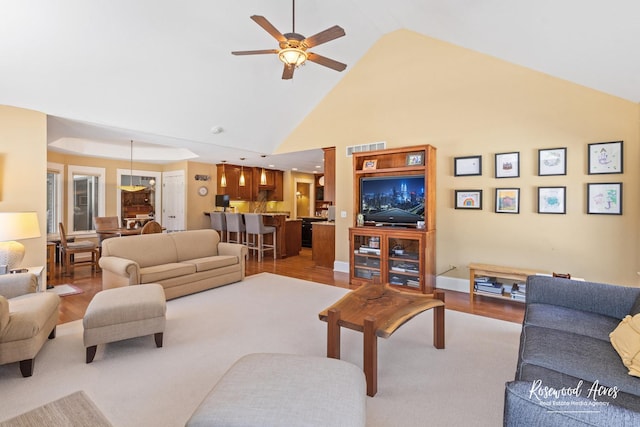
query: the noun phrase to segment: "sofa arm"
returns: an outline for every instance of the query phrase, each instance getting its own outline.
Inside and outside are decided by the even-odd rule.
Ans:
[[[575,388],[582,393],[578,396],[551,392],[546,394],[529,381],[514,381],[506,384],[505,390],[504,413],[503,425],[506,427],[527,426],[635,426],[640,425],[640,413],[634,411],[615,404],[615,399],[597,398],[587,397],[588,391]]]
[[[565,279],[546,276],[529,276],[527,280],[526,305],[536,303],[554,305],[608,316],[620,319],[629,314],[635,301],[640,295],[640,288]]]
[[[242,244],[224,242],[220,242],[218,245],[218,255],[236,256],[240,258],[240,259],[244,259],[248,254],[248,250],[246,246]]]
[[[241,280],[244,280],[246,271],[246,260],[248,256],[248,249],[246,245],[241,244],[224,242],[220,242],[218,245],[218,254],[221,255],[232,256],[236,256],[238,260],[241,265]]]
[[[30,293],[35,293],[37,290],[37,277],[31,273],[17,273],[11,274],[0,275],[0,294],[6,298],[9,299],[22,295]]]
[[[138,263],[132,260],[113,256],[100,257],[99,264],[103,272],[103,288],[107,288],[114,287],[111,279],[106,280],[109,283],[105,283],[104,277],[114,279],[118,282],[115,286],[138,284],[140,283],[140,267]]]

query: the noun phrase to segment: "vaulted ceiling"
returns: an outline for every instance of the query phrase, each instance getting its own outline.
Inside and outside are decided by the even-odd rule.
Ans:
[[[37,110],[50,115],[48,137],[53,149],[116,158],[129,159],[129,139],[147,148],[145,159],[162,163],[182,158],[214,163],[247,157],[247,164],[264,165],[282,160],[277,166],[285,170],[294,165],[309,171],[318,161],[318,152],[260,157],[273,151],[381,36],[403,28],[487,54],[638,103],[640,99],[640,3],[636,0],[511,0],[301,0],[296,3],[295,30],[307,37],[337,24],[346,30],[346,36],[313,48],[314,52],[348,64],[342,73],[311,63],[296,70],[293,80],[281,80],[282,66],[275,55],[233,56],[230,51],[277,48],[276,40],[249,18],[252,14],[265,16],[282,34],[292,30],[292,0],[241,0],[222,2],[207,0],[121,0],[99,1],[73,0],[1,0],[0,5],[0,104]],[[406,51],[407,61],[411,61],[411,46],[397,46]],[[150,148],[170,147],[159,154]]]

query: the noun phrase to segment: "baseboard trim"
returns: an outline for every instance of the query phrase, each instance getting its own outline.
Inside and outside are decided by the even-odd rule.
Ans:
[[[346,273],[348,274],[349,272],[349,264],[348,262],[338,261],[334,261],[334,271]]]
[[[469,281],[465,279],[447,277],[445,276],[438,276],[436,279],[436,288],[454,291],[469,293]]]

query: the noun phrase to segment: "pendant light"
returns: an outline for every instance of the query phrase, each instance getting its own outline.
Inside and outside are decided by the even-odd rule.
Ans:
[[[243,165],[241,165],[241,172],[239,180],[239,186],[240,186],[244,187],[246,184],[245,178],[243,170]],[[239,159],[242,161],[246,160],[245,159],[244,157]]]
[[[130,185],[122,185],[118,188],[123,191],[131,192],[135,192],[143,190],[147,188],[146,186],[140,185],[133,185],[132,162],[133,164],[133,142],[131,139],[130,144],[130,154],[131,152],[130,161]]]
[[[220,186],[223,187],[227,187],[227,180],[225,172],[225,166],[226,160],[223,160],[222,163],[222,172],[220,180]]]
[[[264,168],[263,166],[261,170],[260,181],[260,185],[265,186],[267,185],[267,180],[266,173]],[[261,157],[264,158],[267,156],[263,154]]]

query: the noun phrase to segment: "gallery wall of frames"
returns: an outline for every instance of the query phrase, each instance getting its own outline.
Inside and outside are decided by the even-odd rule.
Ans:
[[[493,173],[495,179],[505,179],[505,185],[494,188],[494,205],[492,209],[495,213],[520,214],[521,189],[517,184],[521,175],[520,152],[495,153]],[[586,210],[587,214],[622,215],[623,198],[623,182],[587,182],[585,198]],[[600,175],[607,174],[614,175],[623,173],[623,141],[612,141],[586,144],[588,175]],[[537,186],[537,214],[566,214],[567,186],[555,185],[551,182],[549,186]],[[537,171],[538,176],[558,177],[567,175],[567,147],[539,149],[537,157],[538,166]],[[454,189],[454,209],[483,210],[483,189]],[[482,155],[470,155],[472,156],[454,157],[454,177],[482,176]]]

